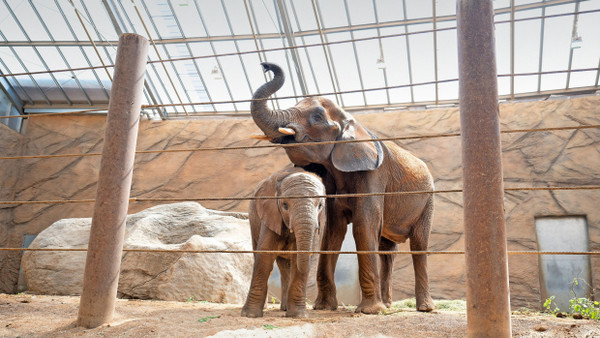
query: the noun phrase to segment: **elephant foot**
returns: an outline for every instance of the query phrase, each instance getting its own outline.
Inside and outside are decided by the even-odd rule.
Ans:
[[[280,304],[280,310],[285,311],[287,311],[287,304],[283,302]]]
[[[367,300],[363,299],[356,309],[355,311],[356,313],[373,314],[377,314],[386,310],[386,306],[383,302],[374,300]]]
[[[435,307],[434,303],[431,297],[427,296],[424,300],[421,300],[417,299],[417,311],[424,312],[431,312]]]
[[[390,308],[392,304],[392,302],[391,298],[388,300],[383,301],[383,305],[384,304],[386,308]]]
[[[256,318],[263,317],[263,310],[262,308],[258,309],[253,309],[249,307],[244,306],[242,309],[241,314],[242,316],[250,318]]]
[[[335,296],[323,296],[320,292],[315,302],[313,308],[316,310],[337,310],[338,306],[337,300]]]

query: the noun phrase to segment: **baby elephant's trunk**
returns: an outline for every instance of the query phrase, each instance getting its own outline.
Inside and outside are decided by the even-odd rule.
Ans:
[[[302,230],[296,231],[296,243],[298,251],[308,251],[312,250],[314,241],[314,231],[312,231],[313,227],[308,225],[304,226]],[[302,253],[297,255],[297,267],[299,272],[303,274],[307,274],[309,270],[310,260],[310,254],[306,253]]]

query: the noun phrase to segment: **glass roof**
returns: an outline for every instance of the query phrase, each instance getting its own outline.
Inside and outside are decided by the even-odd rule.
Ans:
[[[236,114],[247,111],[252,93],[270,76],[262,73],[259,63],[266,60],[280,64],[289,76],[286,84],[276,95],[275,105],[283,107],[295,104],[303,95],[325,95],[348,109],[437,105],[458,102],[458,70],[456,34],[455,0],[229,0],[208,1],[192,0],[1,0],[0,7],[0,84],[26,112],[47,111],[53,109],[83,109],[106,108],[119,35],[124,32],[136,33],[151,39],[144,96],[145,110],[163,118],[183,117],[215,112]],[[499,95],[506,99],[597,90],[600,64],[600,0],[552,0],[538,1],[516,0],[495,0],[496,47]]]

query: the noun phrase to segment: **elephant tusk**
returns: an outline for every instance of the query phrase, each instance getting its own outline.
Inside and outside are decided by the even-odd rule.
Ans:
[[[271,141],[273,139],[267,136],[268,135],[251,134],[251,138],[259,140]]]
[[[294,129],[290,128],[278,128],[278,131],[283,134],[288,135],[295,135],[296,133],[296,131]]]

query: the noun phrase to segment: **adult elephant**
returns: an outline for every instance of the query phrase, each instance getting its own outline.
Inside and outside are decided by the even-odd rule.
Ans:
[[[267,107],[266,99],[284,85],[285,77],[280,67],[272,63],[262,63],[265,72],[272,71],[275,77],[260,87],[254,94],[250,112],[255,122],[265,135],[263,139],[282,144],[300,144],[308,142],[365,139],[374,141],[285,147],[286,154],[295,165],[320,174],[323,178],[328,194],[402,192],[410,191],[433,190],[432,176],[424,163],[410,153],[391,142],[381,142],[349,114],[328,99],[321,97],[308,97],[287,110],[272,110]],[[411,251],[427,251],[433,210],[433,196],[429,194],[395,195],[391,194],[359,197],[336,198],[327,202],[327,224],[322,243],[322,250],[339,251],[349,223],[353,223],[353,234],[357,249],[363,251],[397,251],[398,244],[410,239]],[[355,312],[375,314],[392,305],[391,278],[394,255],[361,255],[358,258],[362,299]],[[315,309],[337,309],[337,302],[334,275],[338,255],[321,255],[317,273],[318,295],[314,305]],[[426,255],[412,255],[415,277],[415,292],[418,311],[430,311],[434,308],[429,289]]]

